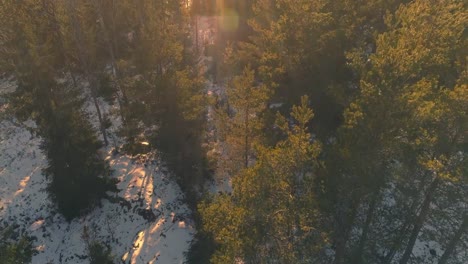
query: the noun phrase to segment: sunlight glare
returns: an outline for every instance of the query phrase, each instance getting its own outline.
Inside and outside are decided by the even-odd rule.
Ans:
[[[229,8],[227,8],[223,10],[222,15],[220,21],[220,29],[226,32],[234,32],[238,29],[239,25],[239,16],[237,12],[233,9]]]

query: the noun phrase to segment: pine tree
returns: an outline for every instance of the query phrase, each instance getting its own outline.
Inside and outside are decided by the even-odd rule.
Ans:
[[[237,261],[243,261],[249,263],[268,263],[274,260],[283,263],[309,263],[317,259],[317,253],[323,249],[325,234],[313,231],[319,225],[317,221],[319,213],[316,207],[314,181],[314,171],[318,165],[317,158],[321,148],[320,143],[312,140],[310,135],[307,131],[307,124],[313,116],[312,110],[307,107],[308,101],[307,97],[303,97],[301,105],[293,108],[291,115],[296,122],[291,128],[287,119],[279,115],[277,126],[284,134],[285,138],[274,147],[260,147],[256,161],[254,165],[239,172],[233,181],[233,196],[222,194],[218,196],[210,203],[200,205],[200,211],[203,217],[203,228],[213,234],[215,242],[219,244],[219,249],[215,253],[212,259],[213,263],[229,263]]]
[[[304,94],[310,95],[312,106],[316,112],[316,117],[313,121],[319,138],[325,138],[336,129],[341,118],[340,113],[341,107],[330,92],[329,86],[346,83],[345,56],[337,21],[332,14],[329,1],[304,1],[299,4],[295,1],[283,0],[279,1],[259,0],[252,3],[252,18],[247,21],[252,31],[247,41],[234,44],[234,49],[232,61],[229,66],[236,72],[249,63],[255,71],[257,79],[267,86],[272,88],[272,100],[286,103],[289,107]],[[282,109],[286,113],[288,106]]]
[[[226,149],[226,153],[221,154],[219,166],[226,170],[229,175],[234,175],[242,169],[247,168],[254,157],[254,145],[261,143],[261,137],[263,126],[263,117],[269,92],[265,85],[255,85],[254,71],[247,67],[240,76],[234,77],[230,85],[227,90],[227,104],[218,106],[217,113],[217,120],[220,137]]]
[[[130,44],[126,47],[125,54],[117,64],[120,89],[125,92],[125,100],[123,113],[125,122],[122,128],[122,135],[126,138],[127,144],[126,149],[134,153],[139,151],[138,146],[141,141],[149,141],[161,150],[170,169],[174,171],[178,181],[184,190],[188,190],[202,182],[205,172],[205,164],[204,151],[202,147],[203,140],[205,104],[204,79],[200,75],[194,59],[188,51],[187,42],[189,35],[189,21],[187,8],[178,1],[121,1],[116,7],[116,20],[125,21],[127,25],[122,28],[122,34],[131,34],[131,39],[124,40]]]
[[[376,53],[370,56],[363,69],[359,96],[350,105],[345,113],[346,125],[357,140],[345,140],[343,145],[360,147],[346,147],[342,151],[352,162],[357,155],[367,157],[365,164],[351,163],[351,167],[360,168],[350,179],[351,187],[356,184],[358,196],[352,210],[348,210],[347,214],[350,228],[355,224],[356,211],[362,203],[362,198],[374,192],[378,194],[388,181],[399,187],[404,194],[408,188],[413,190],[397,206],[406,206],[407,201],[412,201],[408,211],[416,215],[405,217],[405,212],[397,216],[403,224],[399,228],[402,235],[395,235],[395,240],[388,245],[389,251],[386,255],[386,263],[390,263],[401,245],[406,242],[406,246],[399,261],[406,264],[409,260],[415,243],[425,222],[431,214],[431,204],[439,197],[442,185],[466,180],[461,172],[465,158],[463,152],[464,137],[461,131],[465,130],[466,123],[463,116],[466,111],[466,86],[462,84],[466,79],[462,56],[464,43],[461,37],[466,20],[462,19],[462,4],[440,1],[416,1],[400,8],[394,16],[389,16],[386,22],[389,30],[378,37]],[[343,263],[346,245],[346,241],[337,248],[335,263]],[[368,214],[370,221],[365,221],[364,228],[368,234],[368,226],[372,221],[374,197],[369,204]],[[349,170],[342,174],[342,179],[349,177]],[[362,254],[362,244],[356,251]],[[368,235],[363,233],[361,239]],[[452,96],[457,93],[458,99]],[[370,186],[363,185],[374,182]]]

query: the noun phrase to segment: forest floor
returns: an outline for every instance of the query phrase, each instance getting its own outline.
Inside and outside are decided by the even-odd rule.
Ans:
[[[183,263],[185,259],[184,253],[189,249],[195,229],[190,219],[191,212],[183,202],[183,194],[178,186],[170,177],[169,173],[157,153],[149,153],[145,156],[133,157],[115,152],[115,145],[102,150],[113,171],[113,177],[117,178],[119,193],[111,194],[113,202],[103,199],[101,205],[82,217],[68,222],[58,213],[49,199],[46,190],[48,182],[42,171],[48,163],[39,148],[41,139],[31,133],[27,127],[34,127],[33,121],[22,125],[15,124],[8,120],[0,119],[0,225],[14,226],[16,235],[28,235],[34,238],[34,245],[39,252],[33,256],[32,263],[42,264],[51,263],[88,263],[85,241],[81,237],[84,226],[88,227],[91,239],[107,244],[111,247],[116,263]],[[0,92],[11,88],[13,84],[5,81],[0,83]]]

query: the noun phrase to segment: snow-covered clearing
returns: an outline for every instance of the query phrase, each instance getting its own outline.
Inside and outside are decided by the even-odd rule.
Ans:
[[[6,120],[0,120],[0,225],[14,225],[18,235],[25,234],[35,237],[34,244],[39,253],[33,257],[32,263],[42,264],[49,263],[88,263],[85,243],[81,237],[84,226],[88,226],[91,238],[109,244],[115,257],[115,263],[152,263],[184,263],[184,254],[189,248],[195,231],[190,220],[190,211],[183,202],[183,195],[176,183],[170,179],[168,172],[157,154],[153,153],[145,159],[136,159],[126,155],[113,153],[111,146],[104,150],[111,167],[114,171],[113,176],[119,180],[118,187],[120,191],[115,197],[119,202],[102,201],[102,205],[96,208],[86,215],[69,223],[55,210],[46,193],[47,181],[41,170],[46,166],[46,159],[39,149],[40,139],[29,132],[26,128],[18,126]]]

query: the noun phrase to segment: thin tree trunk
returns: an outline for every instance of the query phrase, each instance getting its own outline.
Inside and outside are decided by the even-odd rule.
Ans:
[[[425,220],[430,210],[430,204],[432,201],[436,190],[439,184],[440,180],[437,175],[431,184],[428,189],[419,214],[416,219],[412,230],[410,236],[409,240],[404,253],[399,263],[402,264],[406,264],[410,258],[417,238]]]
[[[377,207],[378,197],[379,199],[380,188],[373,193],[371,202],[370,203],[369,208],[367,212],[365,224],[359,240],[359,244],[354,256],[354,260],[353,263],[362,263],[362,255],[365,245],[367,241],[368,235],[372,221],[373,221],[374,214]]]
[[[393,258],[398,250],[402,240],[404,236],[408,231],[410,227],[411,221],[411,217],[408,217],[399,232],[395,239],[393,240],[392,245],[390,250],[385,256],[383,264],[389,264],[392,262]],[[411,209],[410,212],[414,211],[414,206],[412,211]]]
[[[100,4],[95,0],[94,4],[98,13],[100,25],[104,35],[106,44],[107,44],[111,59],[112,72],[114,79],[114,81],[118,91],[122,92],[123,101],[126,102],[126,97],[125,93],[119,84],[119,75],[117,67],[116,60],[115,43],[112,43],[111,38],[103,17],[102,12],[102,8]],[[119,106],[120,113],[123,125],[125,126],[125,120],[123,112],[123,103],[121,98],[119,92],[117,92],[117,99]]]
[[[198,32],[198,19],[199,18],[195,17],[195,41],[196,53],[198,54],[200,53],[199,50]]]
[[[115,54],[119,54],[119,51],[117,43],[116,34],[115,16],[115,0],[112,0],[112,19],[111,23],[112,31],[112,41]]]
[[[100,107],[97,99],[96,84],[94,76],[90,72],[89,67],[89,63],[86,57],[86,54],[83,48],[81,41],[83,38],[81,35],[82,33],[75,15],[74,16],[75,10],[75,0],[70,0],[67,5],[70,16],[71,16],[72,26],[74,32],[74,36],[75,44],[78,50],[78,57],[81,64],[85,73],[90,86],[91,94],[95,108],[97,113],[100,126],[100,130],[103,136],[105,146],[108,146],[108,141]]]
[[[340,231],[336,239],[336,244],[334,264],[340,264],[344,262],[344,260],[346,249],[346,244],[349,238],[350,233],[355,220],[356,215],[357,213],[357,209],[359,206],[359,202],[352,202],[351,207],[352,205],[352,207],[351,211],[347,217],[345,215],[344,220],[341,224],[340,222],[340,228],[339,226]]]
[[[389,252],[385,255],[384,262],[382,263],[386,264],[390,264],[392,262],[393,258],[400,247],[401,243],[401,242],[411,226],[411,223],[413,218],[411,215],[407,216],[397,235],[393,241],[392,240],[392,245]],[[416,194],[412,203],[408,211],[409,212],[415,212],[418,204],[417,201],[417,194]],[[417,189],[419,190],[423,189],[424,183],[422,180]]]
[[[94,90],[91,91],[93,102],[94,104],[97,112],[98,118],[100,125],[100,129],[103,136],[104,142],[107,147],[109,143],[110,142],[108,142],[106,130],[104,125],[104,121],[102,115],[99,104],[96,94]],[[92,86],[95,84],[91,83],[90,82],[90,86]],[[92,88],[90,89],[94,89],[96,88]]]
[[[65,67],[69,74],[72,79],[73,84],[74,88],[78,88],[77,83],[75,76],[72,71],[69,64],[69,59],[66,52],[63,42],[62,33],[61,35],[60,29],[61,27],[57,19],[57,17],[56,10],[57,10],[55,1],[51,1],[45,2],[44,0],[43,5],[44,9],[47,11],[50,20],[53,25],[53,33],[56,36],[60,51],[62,54],[64,61]]]
[[[114,56],[114,61],[117,56],[118,56],[119,52],[116,36],[115,14],[115,0],[112,0],[112,11],[113,9],[112,15],[112,19],[111,24],[112,22],[112,44]],[[125,91],[120,84],[119,81],[121,77],[119,70],[115,61],[113,62],[114,66],[116,75],[116,80],[118,89],[122,94],[122,98],[121,96],[122,101],[119,101],[119,106],[121,110],[122,108],[122,104],[126,105],[128,101]],[[124,120],[124,116],[121,112],[122,118],[122,120]],[[120,99],[120,94],[118,98]]]
[[[248,161],[249,143],[249,110],[247,107],[245,115],[245,137],[244,162],[244,168],[247,168],[248,166]]]
[[[136,2],[138,13],[139,13],[138,17],[140,21],[140,25],[141,29],[145,28],[146,24],[146,18],[144,10],[144,0],[139,0],[137,4]]]
[[[97,11],[100,26],[104,36],[106,44],[110,53],[112,70],[114,78],[117,74],[116,69],[116,65],[115,60],[116,62],[114,48],[110,38],[109,33],[106,26],[103,15],[102,14],[102,9],[100,3],[99,3],[95,0],[94,5]]]
[[[447,246],[446,250],[445,251],[439,260],[438,264],[446,264],[448,260],[452,254],[455,249],[456,246],[465,232],[468,227],[468,213],[465,212],[463,216],[462,224],[460,226],[456,231],[454,235]]]

